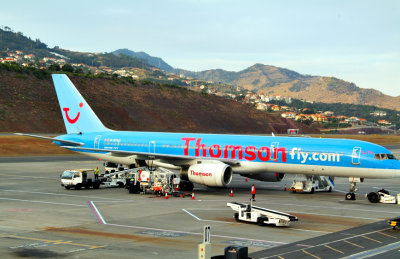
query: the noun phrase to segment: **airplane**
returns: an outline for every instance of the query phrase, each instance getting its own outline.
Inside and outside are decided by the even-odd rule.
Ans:
[[[152,165],[179,170],[182,179],[186,179],[191,186],[195,183],[213,187],[226,187],[230,184],[233,173],[257,180],[274,182],[281,181],[285,174],[319,175],[337,177],[348,177],[350,182],[350,190],[345,196],[345,200],[355,200],[356,182],[362,182],[364,178],[389,178],[400,177],[400,163],[389,150],[379,145],[363,141],[347,139],[335,139],[296,137],[264,136],[217,134],[175,133],[124,131],[115,131],[105,127],[68,77],[64,74],[53,74],[52,76],[67,133],[54,138],[20,133],[16,134],[51,140],[61,147],[92,157],[115,163],[136,166]]]

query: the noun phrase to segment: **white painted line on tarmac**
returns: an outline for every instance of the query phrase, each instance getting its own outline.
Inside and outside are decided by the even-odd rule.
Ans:
[[[97,208],[93,201],[89,201],[88,203],[90,208],[91,208],[93,213],[94,213],[95,216],[98,220],[100,224],[107,224],[106,222]]]
[[[132,200],[117,199],[104,197],[94,196],[85,196],[81,195],[65,194],[54,193],[40,192],[26,191],[16,190],[4,189],[0,189],[0,191],[9,192],[29,193],[36,194],[48,195],[57,196],[76,197],[80,197],[80,198],[84,197],[85,198],[89,198],[94,199],[92,198],[99,199],[103,199],[115,201],[128,202],[135,202]]]
[[[343,215],[327,214],[314,213],[306,212],[294,211],[286,210],[286,212],[294,213],[294,214],[298,213],[303,214],[315,215],[322,216],[329,216],[333,217],[350,218],[359,219],[372,220],[382,220],[382,218],[372,218],[364,217],[346,216]]]
[[[217,220],[213,220],[201,219],[188,211],[185,209],[183,209],[181,210],[185,212],[196,219],[200,221],[209,222],[223,223],[228,224],[226,223],[230,224],[232,222],[221,221]]]
[[[0,177],[7,177],[7,179],[15,179],[24,178],[39,179],[41,179],[56,180],[60,178],[56,177],[48,177],[32,176],[17,175],[13,174],[15,175],[12,175],[12,178],[8,175],[0,175]]]
[[[201,221],[201,219],[188,211],[185,209],[183,209],[181,210],[185,212],[199,221]]]
[[[129,228],[140,229],[167,232],[178,233],[183,234],[196,235],[201,236],[204,234],[202,233],[191,232],[183,231],[179,231],[163,229],[145,227],[135,226],[124,225],[114,224],[107,223],[108,226],[111,226]],[[224,238],[238,240],[252,241],[259,242],[272,243],[270,244],[283,245],[287,244],[289,243],[275,241],[261,240],[245,238],[228,236],[220,235],[215,235],[213,234],[210,236],[215,237]]]
[[[303,229],[293,228],[289,228],[292,230],[302,231],[309,232],[324,233],[324,234],[331,233],[335,233],[333,232],[323,231],[311,230]]]
[[[86,207],[86,205],[71,204],[65,203],[48,202],[41,201],[27,200],[20,199],[6,198],[0,198],[0,200],[4,200],[17,201],[33,203],[50,204],[56,205],[71,206],[82,207]]]
[[[328,206],[321,206],[306,204],[300,204],[282,203],[266,202],[263,204],[274,205],[278,205],[291,207],[292,206],[300,207],[315,208],[330,209],[337,210],[356,211],[371,212],[371,208],[369,209],[363,209],[345,208],[341,207],[337,208]],[[394,214],[398,214],[398,212],[394,211],[376,210],[374,208],[373,212],[390,213]],[[263,203],[262,199],[258,204]]]

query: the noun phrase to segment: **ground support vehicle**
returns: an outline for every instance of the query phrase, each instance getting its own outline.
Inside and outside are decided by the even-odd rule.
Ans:
[[[167,169],[159,167],[155,169],[151,169],[144,167],[139,167],[141,168],[129,169],[132,170],[126,179],[126,187],[130,193],[143,193],[141,194],[152,193],[160,196],[167,194],[172,195],[178,192],[181,181],[179,176],[175,173]]]
[[[390,195],[388,191],[383,189],[380,190],[376,192],[371,192],[367,194],[366,193],[366,198],[372,203],[376,203],[381,202],[379,203],[394,204],[400,204],[400,194],[397,194],[397,196]]]
[[[101,175],[101,184],[105,187],[124,187],[126,182],[127,177],[133,172],[133,169],[124,169],[126,170],[111,172],[113,173],[108,173]]]
[[[227,206],[232,208],[234,211],[238,211],[234,215],[235,221],[240,221],[256,223],[261,226],[263,225],[270,224],[277,226],[289,226],[291,221],[298,221],[297,217],[292,215],[277,211],[259,207],[252,205],[252,199],[250,204],[241,203],[237,202],[228,202]]]
[[[95,180],[94,173],[94,169],[73,169],[71,170],[66,170],[62,173],[61,178],[61,186],[66,188],[67,189],[73,188],[76,189],[80,189],[83,187],[87,189],[91,187],[97,190],[100,186],[101,182],[99,179]]]
[[[125,180],[132,170],[133,169],[127,169],[127,170],[104,174],[99,175],[98,179],[95,179],[94,173],[94,169],[69,169],[71,170],[66,170],[62,173],[61,178],[61,185],[67,189],[73,188],[76,189],[80,189],[83,187],[87,189],[91,188],[98,189],[101,185],[105,187],[123,187],[125,184],[126,180]]]
[[[397,227],[397,230],[400,226],[400,217],[398,217],[388,220],[389,225],[393,228],[394,231]]]
[[[313,193],[319,191],[323,191],[330,192],[333,190],[334,186],[333,180],[328,176],[321,176],[315,175],[307,176],[309,175],[297,176],[297,174],[290,188],[289,187],[289,191],[296,192]]]

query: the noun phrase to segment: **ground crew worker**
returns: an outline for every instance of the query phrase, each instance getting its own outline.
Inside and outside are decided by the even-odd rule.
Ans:
[[[99,170],[97,166],[96,169],[94,171],[95,180],[98,180],[98,176]]]
[[[85,182],[87,178],[87,172],[86,171],[82,171],[82,174],[83,182]]]
[[[252,200],[255,201],[255,196],[256,192],[254,184],[253,184],[251,188],[251,190]]]

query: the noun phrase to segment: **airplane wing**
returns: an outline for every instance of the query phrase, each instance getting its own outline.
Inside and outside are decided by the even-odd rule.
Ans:
[[[87,151],[108,152],[115,156],[121,156],[119,157],[135,155],[138,156],[138,159],[147,160],[162,159],[168,161],[175,161],[174,165],[175,164],[179,164],[185,161],[185,162],[193,160],[215,160],[215,158],[205,157],[188,156],[178,155],[164,154],[147,152],[127,151],[116,150],[104,149],[88,148],[73,146],[60,146],[75,151]],[[240,161],[235,159],[217,159],[220,161],[229,165],[236,166],[240,164]]]
[[[55,138],[41,136],[28,134],[22,133],[14,133],[15,135],[26,136],[37,138],[49,140],[58,142],[67,144],[69,145],[80,146],[84,145],[84,143],[71,141],[67,140],[63,140]]]

